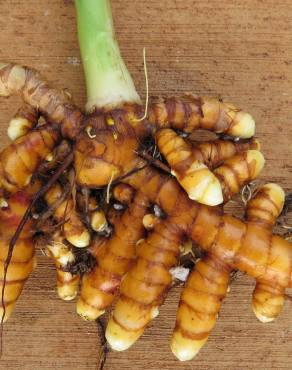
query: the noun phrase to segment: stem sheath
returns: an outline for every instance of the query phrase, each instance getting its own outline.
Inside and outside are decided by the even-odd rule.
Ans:
[[[91,111],[97,108],[113,108],[121,105],[124,103],[136,103],[141,104],[140,98],[136,90],[132,79],[121,56],[117,40],[116,41],[110,4],[110,0],[75,0],[77,13],[78,34],[82,60],[85,74],[87,90],[87,99],[86,110]]]

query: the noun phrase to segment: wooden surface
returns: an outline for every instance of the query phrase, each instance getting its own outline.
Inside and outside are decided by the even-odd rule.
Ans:
[[[142,60],[142,48],[147,46],[147,55],[151,95],[173,95],[189,91],[222,97],[239,105],[252,113],[257,120],[257,134],[263,143],[263,150],[267,161],[262,180],[276,181],[286,189],[292,189],[292,126],[292,0],[147,0],[112,0],[117,31],[122,51],[142,96],[145,90]],[[254,282],[241,274],[232,285],[232,289],[222,308],[219,321],[206,346],[192,362],[179,363],[170,352],[168,342],[174,322],[179,289],[171,291],[158,317],[132,349],[124,353],[110,353],[105,370],[143,369],[154,370],[161,369],[292,369],[292,303],[287,301],[283,312],[276,322],[264,325],[256,320],[251,309],[251,295]],[[55,293],[55,279],[53,265],[39,253],[39,265],[26,285],[13,316],[5,327],[3,356],[0,362],[0,369],[13,370],[95,370],[98,358],[99,344],[95,323],[85,323],[76,316],[74,303],[60,302]],[[83,105],[85,101],[84,86],[76,37],[74,6],[72,1],[54,0],[0,0],[0,60],[14,61],[38,68],[46,77],[60,87],[66,87],[72,92],[78,105]],[[0,113],[1,145],[7,144],[6,131],[7,123],[19,100],[14,98],[7,101],[2,100]]]

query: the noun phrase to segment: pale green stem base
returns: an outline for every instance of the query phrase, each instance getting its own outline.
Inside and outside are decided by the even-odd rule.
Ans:
[[[136,103],[141,104],[140,98],[136,90],[132,79],[121,56],[118,44],[115,38],[113,22],[109,0],[75,0],[77,13],[78,30],[79,42],[86,80],[87,92],[87,99],[86,110],[91,111],[97,108],[113,108],[121,105],[124,103]]]

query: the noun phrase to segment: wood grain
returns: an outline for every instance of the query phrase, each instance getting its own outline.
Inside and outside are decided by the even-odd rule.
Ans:
[[[263,143],[263,149],[267,163],[261,179],[265,181],[276,181],[288,190],[292,188],[292,127],[291,123],[292,105],[292,2],[288,0],[164,0],[132,1],[112,0],[121,49],[142,96],[145,89],[142,60],[142,49],[147,46],[147,55],[151,95],[176,95],[188,91],[222,97],[239,105],[252,113],[257,121],[257,134]],[[220,319],[207,344],[194,361],[187,363],[178,363],[169,350],[168,342],[174,322],[179,292],[178,288],[171,291],[162,309],[159,318],[154,321],[137,344],[130,350],[124,353],[110,353],[105,369],[118,370],[133,369],[137,370],[182,369],[292,369],[292,304],[288,301],[280,318],[271,324],[260,324],[255,318],[251,309],[251,294],[254,282],[241,274],[232,285],[231,291],[222,308]],[[75,313],[74,303],[65,303],[56,298],[54,269],[51,263],[39,253],[39,265],[24,289],[13,316],[5,326],[3,356],[0,362],[0,370],[47,370],[58,369],[95,370],[97,366],[99,343],[95,324],[81,321]],[[0,0],[0,60],[14,61],[38,68],[46,77],[58,86],[68,88],[73,94],[77,103],[81,106],[85,103],[85,93],[76,35],[74,5],[72,1],[52,0]],[[7,142],[6,129],[8,120],[17,109],[18,98],[12,98],[7,101],[1,101],[0,120],[0,139],[2,147]]]

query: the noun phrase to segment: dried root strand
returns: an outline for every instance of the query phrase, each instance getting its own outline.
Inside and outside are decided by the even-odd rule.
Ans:
[[[105,325],[101,318],[98,318],[96,321],[97,324],[100,341],[101,348],[100,349],[99,359],[98,370],[103,370],[105,366],[107,360],[107,356],[110,350],[106,341],[105,334]]]
[[[159,160],[155,158],[148,153],[144,151],[140,151],[136,153],[140,156],[140,157],[144,159],[151,165],[165,172],[170,174],[171,172],[170,168],[165,164]]]

